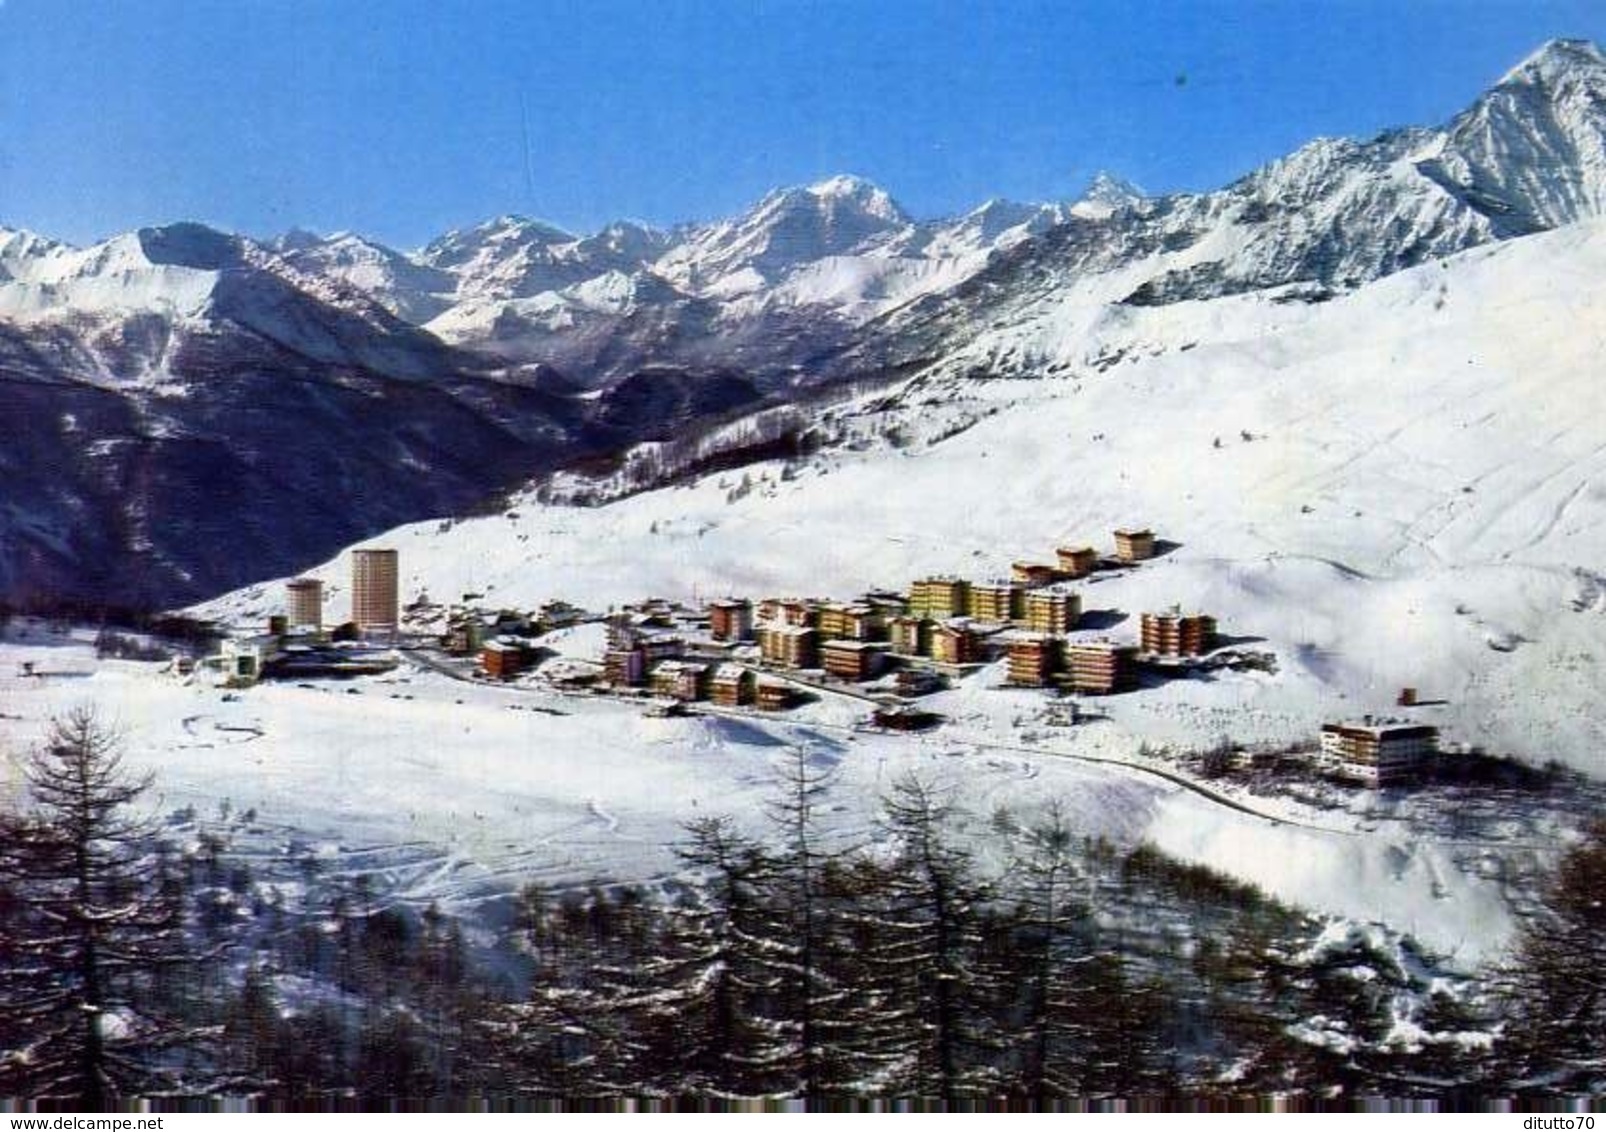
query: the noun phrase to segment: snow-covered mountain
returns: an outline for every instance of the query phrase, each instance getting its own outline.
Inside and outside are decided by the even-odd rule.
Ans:
[[[1320,304],[1290,302],[1277,290],[1155,307],[1109,306],[1104,322],[1033,330],[1052,369],[1031,380],[952,380],[941,363],[886,389],[831,405],[817,418],[826,446],[813,456],[771,461],[587,508],[544,505],[532,494],[514,499],[508,516],[400,527],[382,538],[400,551],[405,592],[449,601],[468,591],[517,607],[560,597],[599,609],[641,596],[816,594],[846,598],[938,571],[982,579],[1006,575],[1014,560],[1050,560],[1057,545],[1109,545],[1113,527],[1147,524],[1177,548],[1137,570],[1082,585],[1083,602],[1105,632],[1132,639],[1138,612],[1180,604],[1217,615],[1223,631],[1276,654],[1277,672],[1174,684],[1103,702],[1129,752],[1141,741],[1207,745],[1229,732],[1235,740],[1308,741],[1320,719],[1388,710],[1402,685],[1420,688],[1449,737],[1543,761],[1554,756],[1601,773],[1606,723],[1593,707],[1606,674],[1606,427],[1600,404],[1597,338],[1606,331],[1606,220],[1473,250],[1406,271]],[[283,590],[263,584],[203,607],[247,624],[279,609]],[[982,678],[957,711],[1020,713]],[[351,567],[343,554],[315,570],[341,595]]]
[[[1143,351],[1146,308],[1237,310],[1206,301],[1253,293],[1289,307],[1328,300],[1410,267],[1600,215],[1606,196],[1606,60],[1592,44],[1550,42],[1443,127],[1393,130],[1366,141],[1320,139],[1212,194],[1151,196],[1104,174],[1075,203],[1031,205],[992,201],[959,218],[914,220],[882,189],[853,176],[771,193],[741,217],[664,232],[622,223],[584,237],[506,216],[403,253],[351,234],[259,242],[191,224],[145,229],[83,249],[0,228],[0,376],[9,419],[29,422],[5,438],[6,494],[0,501],[0,588],[103,591],[112,577],[161,577],[150,593],[169,601],[302,560],[403,518],[454,510],[524,475],[799,395],[817,398],[834,384],[912,381],[898,396],[963,400],[979,379],[1085,375]],[[138,552],[133,574],[108,557],[117,548]],[[241,530],[256,530],[245,555],[229,541]],[[216,520],[216,529],[198,533],[193,515]]]
[[[793,378],[802,362],[838,347],[851,329],[911,298],[950,288],[979,271],[991,253],[1046,230],[1067,213],[1063,206],[991,202],[957,219],[922,224],[910,218],[885,191],[861,178],[841,175],[813,185],[777,190],[739,217],[664,233],[619,223],[583,240],[528,221],[507,218],[438,239],[420,254],[420,261],[458,276],[448,307],[426,326],[449,342],[516,362],[536,359],[567,368],[587,382],[602,382],[650,363],[705,365],[735,361],[769,384]]]
[[[664,432],[690,416],[723,411],[758,394],[738,377],[703,387],[683,374],[666,375],[660,395],[646,401],[624,381],[619,397],[588,398],[544,366],[493,367],[399,318],[344,273],[373,270],[394,281],[414,269],[351,237],[270,247],[191,223],[137,231],[82,250],[22,232],[0,231],[0,417],[9,422],[0,443],[0,595],[20,599],[70,597],[154,607],[181,601],[319,556],[379,528],[420,515],[461,510],[537,471]]]
[[[1606,59],[1592,43],[1549,42],[1442,129],[1394,129],[1368,141],[1322,138],[1214,193],[1141,199],[1133,193],[1101,192],[1106,208],[1075,208],[1068,220],[1000,255],[960,286],[892,312],[861,335],[843,368],[963,353],[965,372],[1018,374],[1040,363],[1029,333],[975,336],[975,327],[1028,327],[1046,320],[1064,326],[1066,305],[1082,308],[1089,318],[1110,304],[1160,305],[1298,284],[1303,300],[1318,301],[1397,271],[1477,246],[1600,216],[1606,197]]]
[[[1092,275],[1124,270],[1132,303],[1167,303],[1303,281],[1319,295],[1354,286],[1437,256],[1599,215],[1606,192],[1606,61],[1592,43],[1556,41],[1546,44],[1444,127],[1391,130],[1370,140],[1320,139],[1214,193],[1150,197],[1114,174],[1100,173],[1076,202],[1029,206],[994,200],[961,217],[915,221],[882,188],[850,175],[771,193],[741,216],[664,233],[619,224],[585,240],[534,222],[509,217],[438,239],[414,259],[453,276],[452,286],[383,300],[395,311],[434,312],[427,327],[449,342],[513,361],[539,360],[567,368],[581,381],[602,382],[648,363],[706,365],[733,359],[770,384],[931,352],[933,339],[963,335],[969,321]],[[952,311],[952,327],[929,325],[935,309]],[[841,365],[820,362],[846,350]]]

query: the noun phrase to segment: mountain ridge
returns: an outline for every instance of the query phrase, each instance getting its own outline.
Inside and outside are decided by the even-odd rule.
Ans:
[[[532,475],[755,409],[812,396],[839,383],[876,384],[917,373],[917,390],[1093,369],[1136,346],[1123,337],[1127,312],[1267,291],[1283,302],[1316,303],[1425,262],[1597,216],[1606,210],[1606,59],[1594,45],[1558,40],[1540,48],[1443,126],[1394,129],[1368,139],[1317,139],[1214,192],[1152,196],[1102,174],[1078,202],[1028,205],[992,200],[959,217],[917,222],[881,187],[849,175],[770,193],[738,217],[665,231],[621,222],[584,236],[512,215],[446,234],[410,255],[351,233],[292,232],[266,242],[185,223],[136,230],[81,250],[33,233],[0,228],[0,383],[35,434],[0,451],[14,473],[0,524],[0,593],[104,584],[106,547],[155,547],[170,558],[147,588],[150,601],[186,600],[287,562],[316,560],[334,538],[383,528],[409,512],[447,514]],[[229,566],[214,546],[186,545],[180,504],[206,509],[207,483],[235,482],[223,512],[260,525],[259,512],[294,514],[296,535]],[[325,499],[294,499],[270,456],[293,420],[302,461],[324,469],[322,490],[295,476],[295,490],[399,499],[343,525],[327,522]],[[404,452],[383,429],[425,431],[441,434]],[[455,486],[437,493],[423,486],[437,470]],[[142,452],[139,474],[117,462],[125,452]],[[284,420],[262,411],[263,382]],[[172,514],[178,535],[166,537],[155,517]],[[665,396],[643,396],[645,382],[662,382]],[[87,471],[51,481],[52,468]]]

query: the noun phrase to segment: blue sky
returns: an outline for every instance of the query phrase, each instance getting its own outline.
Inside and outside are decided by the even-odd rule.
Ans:
[[[1596,0],[1235,0],[1231,2],[1079,2],[608,0],[388,0],[0,0],[0,222],[83,243],[137,225],[193,218],[261,236],[301,225],[324,231],[354,229],[405,247],[497,214],[518,211],[582,232],[622,216],[663,224],[732,214],[770,188],[852,171],[879,182],[918,217],[958,213],[993,195],[1035,200],[1073,197],[1103,167],[1156,191],[1214,188],[1319,134],[1367,135],[1392,125],[1443,122],[1547,37],[1606,38],[1606,5]]]

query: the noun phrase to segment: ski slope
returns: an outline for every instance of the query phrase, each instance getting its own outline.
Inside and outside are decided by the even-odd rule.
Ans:
[[[923,737],[857,730],[864,706],[833,696],[783,718],[649,717],[638,704],[463,682],[405,667],[390,676],[305,684],[265,684],[238,694],[179,680],[150,664],[96,660],[87,633],[62,639],[35,622],[14,627],[0,646],[0,797],[18,788],[21,756],[42,739],[51,716],[90,703],[121,730],[128,767],[157,774],[148,803],[159,816],[181,811],[251,813],[249,849],[290,874],[309,855],[328,873],[370,873],[389,898],[470,915],[532,881],[556,890],[601,881],[657,883],[681,871],[674,853],[687,820],[723,812],[753,833],[765,832],[765,808],[800,751],[812,770],[834,775],[818,814],[838,847],[866,844],[879,837],[879,797],[899,774],[912,770],[953,795],[961,810],[955,833],[981,850],[987,870],[1010,867],[995,819],[1004,812],[1025,823],[1056,798],[1077,831],[1128,845],[1148,839],[1175,853],[1231,870],[1284,899],[1322,912],[1409,931],[1456,965],[1472,965],[1498,952],[1512,928],[1500,879],[1468,866],[1458,848],[1400,824],[1369,832],[1344,814],[1324,814],[1285,800],[1256,801],[1267,817],[1224,806],[1162,778],[1075,757],[1132,758],[1130,739],[1115,722],[1087,724],[1063,735],[1024,735],[1007,724],[1041,709],[1037,693],[999,688],[990,675],[936,699],[955,724]]]
[[[584,510],[519,499],[506,516],[412,524],[370,541],[400,550],[405,601],[423,593],[440,602],[479,592],[490,605],[525,606],[556,596],[596,609],[651,594],[703,599],[728,593],[848,596],[941,570],[981,579],[1005,574],[1014,559],[1050,560],[1057,544],[1109,546],[1114,526],[1149,525],[1178,548],[1140,569],[1085,585],[1082,599],[1118,636],[1135,637],[1137,613],[1178,603],[1216,614],[1223,632],[1277,653],[1276,676],[1187,683],[1110,701],[1110,712],[1136,736],[1183,743],[1309,736],[1326,717],[1385,710],[1405,684],[1444,704],[1422,711],[1452,738],[1540,761],[1556,757],[1596,773],[1606,769],[1606,719],[1595,708],[1606,650],[1606,428],[1598,369],[1606,327],[1606,227],[1594,222],[1474,251],[1385,279],[1344,298],[1309,305],[1272,292],[1150,309],[1110,305],[1117,285],[1102,277],[1049,295],[1009,325],[986,330],[903,389],[898,408],[838,407],[838,425],[869,438],[790,468],[766,464]],[[281,606],[282,587],[266,583],[204,605],[200,613],[254,623]],[[332,616],[342,614],[349,568],[345,554],[311,571],[329,584]],[[1011,378],[966,378],[980,360]]]

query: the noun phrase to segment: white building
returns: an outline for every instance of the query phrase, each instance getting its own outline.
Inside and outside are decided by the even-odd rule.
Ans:
[[[1331,723],[1322,725],[1320,740],[1321,762],[1332,773],[1373,786],[1385,786],[1412,779],[1436,755],[1438,748],[1437,727],[1398,721],[1374,720],[1369,717],[1358,723]]]

